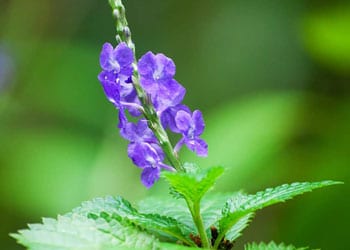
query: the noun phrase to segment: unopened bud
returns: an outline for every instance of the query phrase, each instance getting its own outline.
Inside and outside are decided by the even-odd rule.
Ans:
[[[120,13],[118,9],[114,9],[113,12],[114,17],[118,19],[120,17]]]
[[[123,41],[121,37],[119,36],[121,35],[116,35],[116,39],[117,43],[121,43]]]
[[[129,26],[128,28],[127,26],[123,28],[123,33],[124,33],[126,38],[129,38],[131,36],[131,32],[129,28]]]

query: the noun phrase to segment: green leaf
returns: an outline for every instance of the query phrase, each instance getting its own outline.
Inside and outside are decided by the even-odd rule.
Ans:
[[[107,221],[115,219],[122,223],[131,223],[141,228],[159,236],[164,237],[164,236],[178,239],[190,245],[194,243],[189,238],[190,233],[194,231],[185,224],[184,224],[169,216],[157,214],[157,211],[150,213],[140,213],[126,200],[119,196],[115,197],[109,196],[105,198],[98,198],[91,201],[85,202],[79,207],[72,211],[93,218],[105,218]]]
[[[286,184],[273,188],[269,188],[264,191],[256,193],[255,195],[245,195],[235,196],[227,201],[222,211],[222,218],[218,221],[219,227],[219,235],[215,243],[217,247],[226,234],[227,239],[232,240],[236,239],[239,235],[240,231],[244,229],[248,225],[249,217],[253,216],[254,212],[265,207],[281,202],[283,202],[296,196],[313,190],[314,189],[336,184],[341,184],[341,182],[329,181],[322,181],[320,182],[315,182],[311,183],[307,182],[300,183]],[[244,223],[243,218],[245,218],[246,223]],[[240,227],[236,226],[240,224],[242,225]]]
[[[283,243],[282,243],[278,245],[276,243],[272,242],[271,242],[267,244],[262,242],[258,244],[256,243],[249,243],[246,245],[245,246],[244,250],[305,250],[309,249],[309,248],[302,247],[304,248],[297,248],[291,245],[288,245],[288,246]]]
[[[164,242],[160,243],[160,248],[165,250],[198,250],[198,247],[189,247],[176,244],[166,243],[162,243]]]
[[[144,213],[158,213],[161,215],[170,217],[174,218],[179,222],[188,226],[194,233],[196,230],[191,215],[186,204],[184,200],[178,200],[162,197],[150,197],[141,201],[138,206],[139,212]],[[201,202],[201,214],[203,218],[205,228],[207,229],[216,222],[221,215],[221,210],[228,198],[232,197],[232,194],[211,194],[204,197]]]
[[[181,172],[164,172],[163,175],[167,180],[171,186],[174,192],[188,201],[195,203],[199,202],[204,195],[212,188],[216,181],[219,176],[223,173],[224,169],[223,167],[213,167],[207,169],[193,168],[185,173]]]
[[[237,221],[232,227],[226,234],[226,238],[231,240],[232,241],[236,240],[238,238],[242,235],[242,231],[247,227],[248,227],[250,222],[253,218],[255,214],[253,213],[248,213],[237,220]]]
[[[190,165],[190,168],[187,167],[186,172],[178,173],[166,173],[163,175],[167,180],[170,184],[172,192],[174,193],[176,197],[180,197],[184,198],[186,202],[194,223],[197,229],[198,234],[201,240],[201,243],[204,248],[209,248],[210,244],[208,232],[205,227],[201,213],[200,201],[205,194],[213,187],[215,183],[217,178],[223,173],[224,169],[221,167],[214,167],[207,169],[194,168],[194,165]]]
[[[158,240],[153,236],[146,232],[140,230],[135,227],[122,225],[117,221],[113,220],[109,222],[99,219],[97,220],[89,219],[79,214],[73,214],[60,216],[56,219],[44,218],[42,224],[30,224],[29,229],[21,230],[16,234],[10,235],[17,239],[18,243],[23,245],[32,250],[59,250],[84,249],[88,250],[113,249],[158,249]]]
[[[116,197],[108,196],[104,198],[97,198],[90,201],[83,202],[80,206],[68,213],[55,219],[43,219],[43,224],[35,224],[29,225],[29,229],[21,230],[16,234],[11,235],[17,239],[19,243],[31,249],[38,250],[47,249],[49,250],[64,249],[159,249],[159,240],[154,235],[162,236],[166,235],[177,238],[186,243],[194,246],[193,242],[189,240],[190,228],[173,218],[153,213],[140,213],[127,201],[121,197]]]

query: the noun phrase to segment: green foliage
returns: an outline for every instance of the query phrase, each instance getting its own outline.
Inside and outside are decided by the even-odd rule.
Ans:
[[[170,236],[187,243],[188,245],[192,244],[188,237],[188,235],[192,232],[191,228],[179,222],[175,219],[168,216],[156,214],[156,212],[152,213],[139,213],[128,201],[121,197],[110,197],[95,199],[91,201],[85,202],[79,207],[73,210],[73,212],[77,212],[91,218],[103,218],[108,221],[112,220],[116,220],[122,223],[133,224],[158,236]]]
[[[205,169],[201,169],[192,165],[188,165],[187,172],[174,172],[166,172],[162,175],[166,178],[174,192],[176,194],[183,198],[187,201],[194,203],[199,202],[206,193],[212,188],[216,181],[219,176],[223,174],[224,168],[222,167],[214,167]]]
[[[196,231],[190,212],[184,200],[178,200],[167,198],[149,197],[139,203],[139,211],[142,213],[158,213],[161,215],[170,217],[174,218],[181,223],[186,225],[192,229],[192,231]],[[216,222],[221,215],[221,211],[226,202],[228,198],[232,197],[232,194],[210,194],[202,199],[201,204],[201,213],[204,223],[205,228],[207,229]]]
[[[146,214],[138,213],[136,209],[132,207],[130,203],[121,197],[110,197],[103,198],[97,198],[91,201],[84,202],[81,206],[76,208],[71,212],[63,216],[59,216],[57,220],[53,219],[44,219],[42,224],[29,225],[29,229],[19,231],[19,233],[11,235],[17,239],[19,243],[31,249],[37,250],[46,249],[117,249],[130,247],[132,249],[152,249],[159,248],[158,239],[153,236],[156,235],[167,234],[193,245],[184,235],[189,235],[188,228],[184,225],[182,225],[172,218],[155,214]]]
[[[30,224],[29,229],[21,230],[16,234],[11,234],[21,244],[33,250],[106,249],[190,249],[197,246],[191,237],[199,233],[201,247],[210,247],[210,242],[208,235],[211,225],[219,229],[213,248],[218,249],[226,242],[230,244],[241,235],[242,230],[248,225],[255,211],[270,205],[290,199],[295,196],[318,188],[341,183],[332,181],[295,183],[267,189],[254,195],[246,195],[242,193],[210,195],[200,200],[203,196],[213,185],[216,179],[222,172],[222,168],[216,168],[201,170],[194,168],[186,173],[176,174],[167,174],[168,181],[173,184],[173,191],[186,199],[182,200],[157,198],[149,198],[139,203],[138,210],[126,200],[119,196],[115,197],[109,196],[84,202],[78,207],[66,214],[55,219],[44,218],[42,224]],[[277,245],[272,242],[267,245],[263,243],[257,244],[248,244],[245,250],[300,250],[305,248],[295,248],[291,246]],[[198,197],[190,193],[191,188]],[[185,190],[185,185],[189,185],[189,190]],[[174,244],[181,241],[183,245]],[[224,242],[224,236],[228,241]]]
[[[286,246],[286,245],[282,243],[278,245],[276,243],[272,242],[271,242],[267,244],[262,242],[258,244],[256,243],[250,243],[246,245],[245,246],[244,250],[307,250],[310,248],[297,248],[291,245]]]
[[[56,219],[43,219],[43,224],[30,224],[28,229],[24,230],[20,230],[18,234],[11,235],[17,239],[19,243],[32,250],[53,250],[84,249],[88,250],[107,249],[156,249],[158,244],[157,239],[150,234],[134,227],[122,225],[118,221],[112,220],[109,222],[101,219],[93,220],[79,214],[74,213],[69,215],[60,216]]]
[[[173,194],[177,197],[181,197],[185,199],[198,233],[201,240],[201,245],[205,248],[209,248],[210,244],[208,236],[203,220],[200,209],[200,202],[202,198],[214,185],[217,179],[223,172],[225,168],[219,167],[214,167],[206,169],[201,169],[192,164],[186,164],[185,167],[186,172],[174,173],[169,172],[164,174],[165,177],[170,184]]]
[[[255,211],[274,204],[285,201],[303,193],[311,191],[318,188],[336,184],[340,184],[340,182],[328,181],[322,181],[320,182],[315,182],[311,183],[307,182],[300,183],[286,184],[273,188],[269,188],[264,191],[259,192],[254,195],[245,195],[235,196],[227,201],[222,211],[222,218],[218,221],[219,229],[219,235],[215,242],[215,246],[219,246],[220,243],[225,236],[230,240],[233,240],[239,236],[240,230],[243,230],[247,226],[249,219]],[[233,227],[238,224],[242,224],[242,226],[238,228]],[[243,218],[245,218],[246,223],[242,222]],[[233,228],[234,228],[234,231],[229,231]]]

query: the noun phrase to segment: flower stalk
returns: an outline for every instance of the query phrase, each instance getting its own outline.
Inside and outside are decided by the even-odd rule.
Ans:
[[[147,94],[140,84],[140,78],[137,67],[136,57],[133,65],[134,71],[132,79],[132,83],[143,108],[142,112],[148,122],[149,128],[152,130],[171,165],[178,171],[185,171],[180,161],[177,156],[166,132],[163,127],[155,109]],[[125,13],[125,8],[120,0],[109,0],[109,4],[110,4],[113,10],[113,14],[116,19],[116,28],[117,34],[116,39],[118,43],[125,42],[129,48],[133,50],[135,55],[135,46],[132,40],[131,36],[131,32],[129,28]]]

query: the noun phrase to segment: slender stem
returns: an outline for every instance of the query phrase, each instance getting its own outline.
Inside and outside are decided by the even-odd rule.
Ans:
[[[200,211],[200,201],[197,201],[193,203],[190,201],[186,199],[186,202],[189,209],[191,213],[192,218],[195,224],[199,234],[202,244],[203,248],[209,249],[211,246],[207,235],[205,229],[202,217]]]
[[[225,232],[220,232],[216,240],[215,241],[213,248],[214,246],[214,249],[218,249],[219,246],[225,235]]]
[[[163,127],[152,103],[144,90],[141,86],[139,80],[140,78],[137,69],[137,62],[135,57],[134,66],[134,72],[133,81],[132,81],[137,93],[137,95],[143,107],[143,113],[145,117],[148,121],[148,125],[158,139],[159,143],[171,165],[178,171],[185,171],[175,152],[166,132]],[[135,46],[131,38],[131,33],[127,21],[125,13],[125,8],[120,0],[109,0],[109,3],[113,9],[113,13],[116,19],[117,42],[124,42],[132,49],[135,55]]]
[[[169,161],[174,168],[179,171],[184,171],[183,167],[176,155],[172,145],[165,130],[164,129],[156,112],[146,93],[140,85],[137,71],[136,69],[134,74],[137,77],[133,77],[133,84],[136,90],[139,99],[141,103],[144,108],[144,116],[146,117],[149,126],[157,138],[166,156]]]

